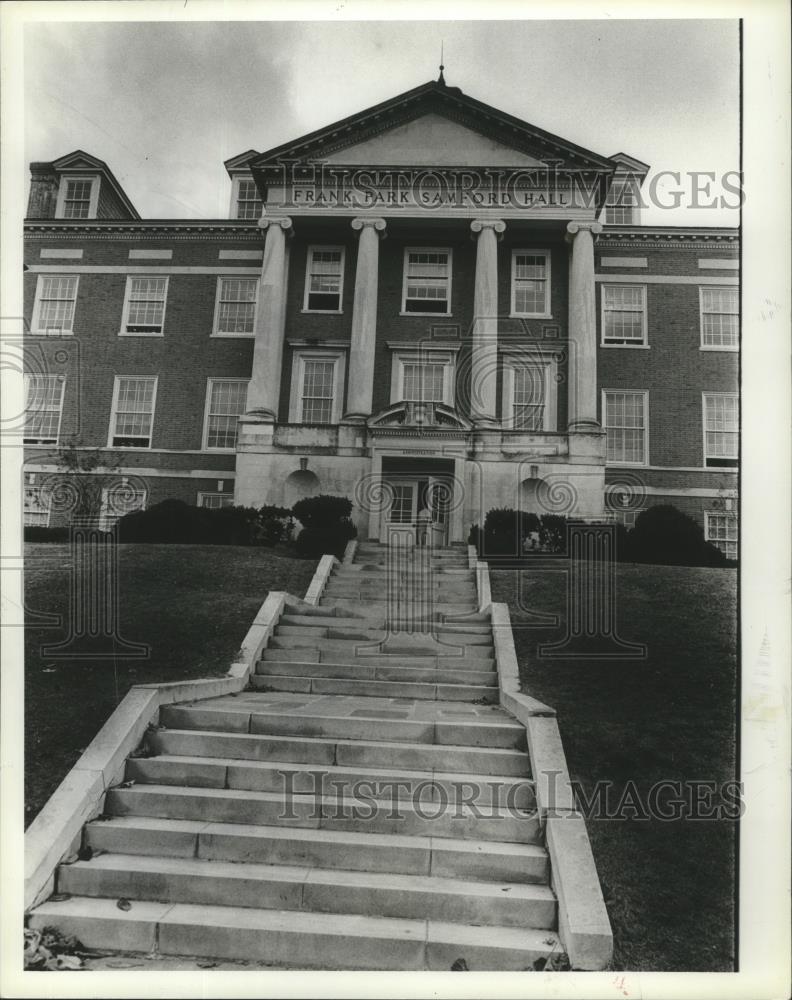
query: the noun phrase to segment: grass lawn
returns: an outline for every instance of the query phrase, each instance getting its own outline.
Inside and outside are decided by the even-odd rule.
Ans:
[[[25,754],[25,817],[27,826],[132,685],[222,675],[227,670],[268,590],[279,589],[303,597],[317,564],[312,560],[299,560],[256,547],[139,544],[120,546],[120,631],[124,640],[147,643],[151,647],[148,659],[66,660],[42,656],[41,645],[57,643],[67,636],[66,628],[27,627],[25,682],[26,741]],[[69,544],[26,544],[25,599],[28,610],[66,615],[68,610],[71,558]]]
[[[531,627],[530,615],[517,606],[565,618],[565,575],[553,570],[524,571],[520,585],[517,570],[491,571],[493,600],[510,604],[524,691],[556,708],[572,779],[579,781],[590,799],[595,781],[608,780],[614,783],[613,801],[618,801],[627,781],[634,781],[644,801],[649,786],[662,780],[726,782],[735,778],[736,662],[736,570],[628,565],[617,566],[617,618],[619,637],[648,646],[647,659],[630,661],[544,660],[537,655],[537,644],[561,639],[563,628]],[[615,968],[667,971],[732,970],[734,960],[736,823],[729,821],[590,819],[588,829],[615,937]]]

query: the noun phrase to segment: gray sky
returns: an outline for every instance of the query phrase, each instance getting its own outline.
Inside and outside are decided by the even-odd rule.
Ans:
[[[226,158],[251,148],[265,150],[437,77],[441,39],[445,47],[446,80],[470,95],[605,156],[622,150],[652,165],[652,170],[725,172],[739,169],[738,28],[735,20],[608,20],[589,21],[233,22],[33,23],[25,28],[25,161],[53,159],[79,147],[107,162],[144,218],[226,218],[230,184],[222,164]],[[648,210],[643,217],[648,224],[737,225],[734,210]]]

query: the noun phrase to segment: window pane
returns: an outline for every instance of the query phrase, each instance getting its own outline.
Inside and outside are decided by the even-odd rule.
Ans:
[[[26,401],[26,418],[23,438],[26,443],[57,443],[65,380],[58,376],[25,375]]]
[[[233,494],[227,493],[219,493],[213,494],[201,493],[199,496],[199,506],[204,508],[215,509],[226,507],[233,506]]]
[[[706,513],[706,539],[714,544],[730,559],[738,559],[738,519],[736,514]]]
[[[445,365],[434,363],[403,363],[403,399],[407,401],[425,402],[430,401],[442,402],[444,397],[444,381]]]
[[[738,347],[738,293],[736,288],[702,288],[701,293],[702,323],[702,345],[714,347]]]
[[[723,394],[706,394],[704,398],[705,420],[705,454],[706,464],[714,466],[733,466],[737,462],[739,443],[738,439],[739,423],[738,396]]]
[[[626,343],[635,342],[642,343],[644,339],[644,307],[643,290],[641,286],[606,286],[602,287],[603,303],[603,339],[605,343]]]
[[[449,255],[447,251],[410,251],[407,256],[406,277],[406,286],[404,310],[408,312],[428,312],[447,313],[449,305],[448,301],[450,277]]]
[[[167,278],[129,278],[128,312],[126,326],[126,332],[161,332],[164,312]]]
[[[309,254],[307,282],[308,286],[307,308],[313,310],[340,310],[340,297],[342,282],[343,251],[337,248],[323,249],[313,248]]]
[[[77,277],[53,277],[45,276],[40,279],[39,292],[38,329],[43,331],[62,332],[71,332],[73,325],[74,309],[76,297]]]
[[[154,395],[156,380],[152,378],[129,378],[125,377],[118,380],[118,386],[113,444],[117,446],[133,446],[146,447],[150,445],[153,417]]]
[[[335,361],[313,360],[304,360],[302,396],[302,423],[328,423],[332,422],[334,394],[335,368]]]
[[[547,258],[545,254],[515,253],[513,259],[513,279],[514,311],[518,314],[543,314],[549,311],[547,296]]]
[[[645,460],[645,433],[644,393],[614,392],[605,394],[605,424],[607,436],[607,462],[643,464]]]
[[[244,219],[257,219],[261,216],[262,208],[262,203],[257,189],[255,183],[252,179],[241,179],[238,184],[237,207],[237,218]]]
[[[217,328],[218,332],[231,333],[252,333],[254,329],[254,318],[257,283],[257,278],[222,278],[220,284],[220,296]]]
[[[225,381],[213,380],[210,383],[210,398],[207,425],[207,448],[216,448],[235,449],[238,426],[238,417],[246,411],[248,380]]]
[[[23,504],[23,525],[48,527],[50,514],[48,497],[46,496],[42,487],[25,485],[24,489]]]
[[[530,431],[540,431],[544,429],[545,400],[545,372],[543,367],[535,366],[514,367],[513,424],[515,428]]]
[[[136,510],[145,509],[146,491],[131,490],[126,487],[116,489],[103,490],[102,507],[100,512],[99,525],[100,530],[109,531],[117,521],[126,514]]]
[[[63,209],[64,218],[89,218],[92,182],[88,180],[67,180]]]

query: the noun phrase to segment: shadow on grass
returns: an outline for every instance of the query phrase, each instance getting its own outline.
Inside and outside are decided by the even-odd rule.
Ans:
[[[628,781],[634,782],[643,802],[651,785],[662,780],[727,782],[735,779],[737,701],[736,618],[736,572],[732,570],[620,564],[617,568],[617,621],[620,638],[647,646],[647,659],[630,661],[542,660],[537,647],[565,635],[565,573],[547,569],[534,571],[500,570],[491,572],[493,600],[510,604],[523,690],[556,709],[571,776],[591,799],[596,781],[613,782],[612,802],[618,801]],[[732,971],[734,962],[736,823],[728,821],[590,818],[587,825],[615,937],[615,968],[640,970]],[[532,627],[533,614],[558,615],[559,627]]]
[[[123,639],[150,645],[148,659],[105,661],[63,660],[42,656],[41,647],[66,639],[67,629],[26,627],[25,644],[25,823],[29,824],[132,685],[224,675],[268,591],[278,589],[304,596],[317,562],[290,558],[261,547],[144,545],[120,545],[120,626]],[[69,604],[70,546],[60,544],[26,544],[25,549],[25,607],[66,616]]]

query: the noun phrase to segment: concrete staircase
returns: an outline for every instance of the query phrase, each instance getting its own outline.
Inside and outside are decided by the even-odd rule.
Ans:
[[[139,752],[127,760],[125,782],[107,792],[103,815],[85,825],[79,857],[58,867],[56,895],[31,911],[32,926],[55,926],[92,948],[266,962],[283,968],[447,970],[461,958],[470,970],[530,969],[559,954],[557,901],[549,885],[548,857],[536,811],[524,727],[500,707],[489,616],[477,612],[475,581],[463,547],[398,554],[373,543],[362,543],[353,564],[337,566],[317,606],[286,606],[246,692],[164,707]]]

